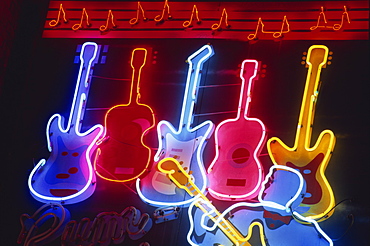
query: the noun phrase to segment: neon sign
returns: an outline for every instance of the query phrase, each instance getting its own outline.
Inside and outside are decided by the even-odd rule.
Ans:
[[[330,210],[334,207],[334,195],[330,185],[325,176],[325,170],[328,164],[335,145],[335,137],[333,132],[329,130],[325,130],[321,132],[314,146],[311,147],[311,137],[316,103],[318,95],[318,89],[320,78],[321,70],[326,67],[329,51],[327,47],[323,45],[314,45],[309,48],[306,61],[308,69],[305,88],[299,117],[294,145],[293,147],[288,147],[283,141],[276,137],[270,138],[267,143],[268,154],[275,165],[283,165],[292,167],[300,170],[305,178],[307,185],[307,193],[300,207],[303,215],[313,219],[323,220],[329,217],[334,212]]]
[[[167,157],[173,157],[183,163],[185,167],[191,170],[194,181],[204,193],[207,181],[202,158],[202,154],[207,140],[214,130],[214,124],[210,121],[206,121],[192,128],[193,112],[197,100],[198,92],[198,88],[201,78],[201,72],[203,65],[213,54],[213,48],[209,45],[205,45],[188,57],[187,61],[189,65],[187,76],[186,85],[178,130],[170,122],[163,120],[158,123],[157,128],[159,145],[158,150],[154,158],[155,162]],[[165,175],[158,170],[156,163],[154,163],[151,171],[143,180],[137,179],[136,185],[138,194],[142,200],[155,206],[174,206],[188,204],[194,199],[189,196],[183,190],[179,189],[167,179]]]
[[[261,33],[265,33],[272,34],[273,37],[276,38],[281,38],[283,34],[290,32],[290,26],[289,24],[286,16],[284,16],[281,27],[280,31],[265,31],[264,29],[264,25],[262,19],[263,18],[259,18],[256,28],[256,30],[254,34],[250,34],[247,36],[248,40],[252,40],[257,39],[258,33],[261,25]],[[283,27],[287,26],[286,27],[286,28]],[[287,30],[284,30],[285,29]]]
[[[290,3],[288,9],[282,9],[280,5],[255,2],[251,5],[241,5],[235,8],[236,3],[228,2],[217,3],[188,2],[171,2],[165,0],[162,4],[146,2],[128,2],[124,5],[112,2],[91,2],[51,1],[43,36],[49,38],[63,38],[67,36],[71,38],[185,38],[229,38],[247,41],[279,39],[290,40],[350,40],[369,39],[367,34],[369,13],[367,1],[357,1],[351,2],[351,6],[344,6],[337,2],[325,2],[325,9],[330,10],[332,14],[341,18],[332,20],[337,23],[329,25],[321,2],[297,3]],[[320,32],[316,29],[331,29],[335,32]],[[321,5],[321,10],[318,16],[316,11]],[[112,23],[112,28],[106,28],[108,23]],[[192,20],[196,21],[197,25],[191,25]],[[81,20],[76,24],[72,22],[77,19]],[[307,18],[302,18],[302,13],[306,14]],[[214,19],[218,19],[218,23],[214,23]],[[336,32],[344,29],[345,27],[345,32]],[[203,21],[198,18],[201,14]],[[86,26],[81,25],[85,20]],[[189,29],[185,33],[183,28]],[[155,25],[148,23],[153,21]],[[151,12],[153,16],[148,16]],[[221,28],[222,24],[226,28]],[[100,20],[104,20],[105,24]]]
[[[226,9],[227,8],[224,8],[221,15],[219,23],[214,23],[211,27],[211,29],[212,31],[221,30],[221,26],[223,19],[226,27],[226,28],[230,28],[231,27],[228,23],[228,15]]]
[[[61,236],[62,245],[97,245],[95,244],[103,245],[122,244],[127,235],[131,240],[137,240],[143,237],[152,227],[152,221],[148,213],[141,214],[141,211],[132,206],[131,206],[124,209],[121,213],[111,212],[103,212],[98,214],[92,222],[89,218],[84,218],[79,222],[73,220],[67,223]]]
[[[195,17],[197,21],[196,23],[199,24],[201,23],[201,19],[199,17],[199,12],[196,6],[197,5],[194,5],[192,11],[189,21],[185,21],[183,24],[183,27],[188,28],[188,27],[192,27],[192,24],[191,24],[193,20],[194,16],[195,13]]]
[[[337,31],[341,29],[344,23],[344,18],[348,19],[347,20],[347,23],[351,23],[350,20],[348,12],[346,6],[343,6],[344,12],[342,13],[341,22],[340,24],[335,24],[332,26],[327,25],[327,21],[326,16],[324,11],[324,7],[322,6],[317,20],[317,24],[314,26],[310,27],[310,30],[323,29],[332,29],[335,31]],[[321,15],[323,19],[325,25],[320,25]]]
[[[81,125],[88,96],[94,64],[96,63],[99,52],[99,48],[97,44],[92,42],[87,42],[82,45],[80,57],[81,62],[78,75],[71,109],[69,118],[67,123],[60,114],[55,114],[48,120],[46,131],[47,143],[48,149],[51,153],[49,158],[40,160],[30,173],[28,180],[28,186],[32,195],[36,200],[47,203],[50,202],[61,202],[67,204],[79,202],[86,199],[94,193],[96,180],[90,158],[92,153],[95,149],[95,142],[99,138],[103,131],[103,127],[99,124],[92,127],[85,132],[80,132]]]
[[[126,182],[135,179],[140,176],[146,171],[152,156],[152,152],[150,148],[144,144],[143,139],[147,132],[155,126],[155,119],[153,111],[148,105],[140,103],[141,94],[140,93],[140,82],[142,69],[145,65],[147,57],[147,50],[143,48],[137,48],[132,51],[131,61],[132,73],[131,86],[129,100],[128,104],[117,105],[108,110],[105,117],[105,124],[104,137],[97,142],[98,147],[94,165],[95,170],[98,176],[109,181],[122,182]],[[132,100],[135,95],[135,100]]]
[[[219,212],[193,182],[191,176],[175,158],[164,158],[158,164],[158,169],[165,174],[177,186],[196,198],[189,207],[188,212],[190,223],[190,229],[187,236],[188,242],[192,245],[210,245],[210,243],[224,245],[231,245],[230,241],[235,245],[250,245],[248,241],[251,237],[252,228],[256,225],[259,229],[259,237],[262,245],[267,245],[264,238],[272,245],[303,245],[296,242],[310,242],[310,244],[323,243],[332,246],[333,244],[332,240],[328,237],[315,220],[303,216],[294,210],[299,206],[305,192],[305,182],[300,172],[290,167],[277,165],[272,166],[264,181],[262,183],[262,188],[258,196],[259,203],[254,203],[240,202],[232,205],[222,213]],[[277,218],[287,216],[291,217],[286,225],[281,224],[276,228],[270,228],[271,224],[267,224],[269,216],[267,214],[274,213]],[[227,220],[226,217],[234,209],[243,207],[252,208],[263,207],[266,212],[260,211],[255,211],[248,209],[239,210],[231,215],[233,216]],[[313,227],[308,227],[293,220],[294,218],[313,225]],[[287,237],[281,237],[281,234],[288,232],[295,234],[297,236]],[[216,227],[222,231],[222,235],[216,231]],[[204,234],[201,236],[197,236],[193,234]]]
[[[101,25],[99,28],[99,29],[101,32],[108,31],[109,29],[109,19],[112,25],[112,28],[116,28],[117,26],[114,21],[114,16],[111,9],[110,11],[109,9],[107,18],[106,23],[105,25]]]
[[[132,25],[135,25],[139,23],[139,13],[141,12],[143,19],[143,21],[147,21],[148,20],[145,16],[145,12],[141,4],[140,3],[139,1],[137,5],[138,6],[137,9],[136,13],[137,13],[136,17],[131,19],[130,19],[129,23]]]
[[[73,25],[72,28],[73,31],[76,31],[82,28],[83,28],[83,22],[85,18],[86,21],[86,26],[89,27],[92,25],[89,22],[89,17],[87,12],[85,8],[83,8],[81,17],[80,22],[81,23],[75,24]]]
[[[20,216],[21,228],[22,226],[17,242],[18,244],[31,245],[45,245],[60,236],[61,236],[66,225],[70,219],[70,215],[69,211],[59,204],[50,203],[52,204],[46,204],[42,206],[31,216],[27,214],[23,214]],[[44,224],[50,224],[50,227],[45,228]]]
[[[258,61],[248,59],[243,61],[241,68],[240,75],[242,82],[237,115],[236,119],[228,119],[222,122],[215,129],[216,155],[209,167],[207,171],[208,173],[209,185],[208,190],[213,197],[222,200],[243,200],[253,198],[258,194],[263,177],[263,169],[258,157],[266,139],[266,130],[264,125],[261,120],[248,117],[249,107],[251,100],[252,82],[256,80],[259,67]]]

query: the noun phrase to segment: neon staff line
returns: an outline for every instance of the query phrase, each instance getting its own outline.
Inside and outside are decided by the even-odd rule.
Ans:
[[[330,130],[325,130],[321,132],[315,144],[311,147],[311,139],[315,109],[318,93],[321,70],[325,68],[329,51],[327,47],[323,45],[313,45],[308,49],[306,62],[308,69],[303,97],[300,112],[295,139],[293,147],[288,147],[282,140],[277,137],[270,138],[267,143],[267,149],[272,162],[276,165],[287,165],[300,170],[305,178],[307,185],[307,192],[311,196],[306,196],[300,207],[309,209],[303,215],[312,219],[326,220],[333,213],[332,209],[335,203],[334,195],[330,185],[325,176],[325,170],[332,155],[335,144],[335,138],[334,133]]]
[[[256,80],[259,64],[256,60],[247,59],[242,62],[240,73],[240,77],[242,81],[236,118],[224,120],[216,127],[215,134],[215,150],[216,154],[207,171],[208,173],[209,185],[208,189],[210,193],[214,198],[222,200],[243,200],[256,197],[259,191],[263,177],[263,169],[258,157],[262,147],[266,139],[266,129],[262,121],[256,118],[252,118],[248,117],[252,97],[251,93],[253,81]],[[243,151],[243,155],[238,161],[234,161],[234,153],[238,153],[238,151]],[[236,185],[228,184],[231,180],[244,181],[244,183]],[[247,155],[245,161],[241,160]]]
[[[159,145],[157,153],[154,157],[154,161],[157,162],[163,158],[173,156],[171,152],[171,148],[180,148],[184,150],[182,156],[184,165],[193,170],[193,175],[199,177],[194,180],[198,184],[203,193],[206,188],[207,180],[202,159],[202,153],[206,140],[212,133],[214,129],[214,125],[209,119],[191,129],[193,118],[193,112],[197,97],[197,91],[201,76],[200,72],[204,63],[214,54],[212,46],[205,45],[188,57],[187,61],[189,65],[185,90],[178,130],[170,122],[163,120],[158,123],[157,128],[158,139]],[[176,193],[177,197],[167,195],[161,191],[157,191],[152,184],[158,182],[148,174],[144,179],[151,179],[152,193],[163,196],[166,200],[155,198],[156,200],[150,198],[141,191],[140,185],[141,181],[137,178],[136,186],[138,194],[142,200],[152,205],[161,206],[175,206],[189,204],[194,198],[181,196],[181,201],[179,194]],[[168,181],[170,188],[166,187],[166,189],[173,189],[177,193],[176,186]],[[166,179],[165,175],[154,169],[151,175],[162,175]],[[181,188],[177,190],[181,193]],[[192,168],[189,164],[193,164]]]
[[[90,158],[91,153],[95,147],[95,143],[99,138],[103,131],[103,126],[99,124],[92,127],[84,133],[80,132],[84,111],[86,104],[87,96],[91,81],[92,72],[91,67],[96,61],[99,48],[97,44],[92,42],[87,42],[82,45],[80,57],[80,66],[72,104],[68,121],[64,130],[65,119],[59,114],[54,114],[49,120],[47,124],[46,133],[48,150],[51,154],[48,161],[41,159],[31,172],[28,179],[28,186],[35,199],[44,202],[56,202],[73,203],[81,201],[88,198],[92,194],[95,189],[95,177]],[[60,153],[54,153],[59,151],[58,146],[59,142],[54,138],[58,137],[63,138],[68,142],[78,142],[79,145],[87,146],[85,151],[82,153],[85,163],[81,163],[87,168],[87,177],[85,185],[78,191],[70,195],[62,196],[53,196],[41,194],[34,189],[34,177],[39,174],[40,170],[48,168],[45,173],[53,166],[66,166],[76,164],[74,163],[57,162]],[[93,48],[93,54],[85,53],[86,47]],[[44,187],[50,184],[45,181],[45,177],[41,175],[39,177],[44,183]],[[83,55],[91,55],[86,65]],[[81,165],[78,158],[78,165]]]

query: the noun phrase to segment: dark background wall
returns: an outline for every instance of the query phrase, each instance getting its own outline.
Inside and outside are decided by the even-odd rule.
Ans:
[[[111,78],[129,78],[131,71],[129,66],[130,52],[134,47],[148,47],[150,56],[142,78],[142,102],[153,107],[158,121],[167,120],[177,127],[187,68],[185,61],[188,56],[204,44],[211,43],[216,53],[207,63],[202,85],[229,85],[202,89],[197,114],[234,111],[237,107],[239,86],[230,84],[239,84],[238,65],[246,58],[258,59],[267,66],[266,77],[258,80],[255,85],[250,115],[261,119],[266,125],[269,137],[277,136],[289,145],[293,143],[307,69],[300,64],[302,54],[312,44],[324,44],[333,52],[333,63],[322,72],[322,85],[318,101],[313,131],[313,143],[322,130],[331,128],[337,139],[333,156],[327,168],[326,175],[333,189],[337,202],[347,199],[352,199],[339,204],[333,216],[321,225],[330,237],[337,240],[333,245],[366,245],[369,240],[370,218],[368,191],[369,162],[367,156],[369,147],[369,84],[369,50],[368,41],[259,41],[253,44],[240,41],[222,40],[191,40],[169,39],[164,40],[104,39],[92,40],[70,39],[41,39],[41,32],[48,1],[17,1],[13,9],[9,25],[13,25],[14,35],[5,30],[2,61],[4,65],[0,95],[3,138],[1,151],[3,167],[0,189],[1,197],[1,245],[16,245],[16,239],[20,230],[19,216],[23,213],[33,214],[42,204],[34,200],[29,193],[27,183],[29,173],[40,158],[48,157],[45,133],[46,124],[51,115],[57,112],[67,117],[79,64],[73,63],[77,45],[90,40],[109,47],[106,64],[97,64],[94,75]],[[65,206],[71,213],[72,218],[78,221],[84,217],[93,218],[102,211],[121,211],[128,206],[135,206],[143,212],[152,214],[155,208],[143,203],[135,193],[123,185],[108,182],[98,179],[98,187],[92,197],[81,203]],[[128,85],[115,80],[97,78],[93,79],[84,125],[87,128],[97,123],[103,123],[104,110],[91,110],[95,108],[108,108],[118,103],[126,103]],[[184,208],[179,219],[166,223],[155,225],[145,237],[138,241],[126,240],[124,245],[138,245],[146,240],[153,245],[185,245],[188,221]],[[210,118],[216,125],[226,118],[235,117],[235,112],[196,117],[195,124]],[[214,153],[212,140],[205,149],[204,161],[207,167],[213,158]],[[272,166],[264,146],[261,159],[265,168]],[[214,201],[220,209],[225,208],[230,204]],[[155,65],[153,55],[154,51],[158,51]],[[57,239],[52,245],[61,245]]]

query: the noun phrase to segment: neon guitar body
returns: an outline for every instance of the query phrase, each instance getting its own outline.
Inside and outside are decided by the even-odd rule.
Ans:
[[[318,86],[320,77],[321,69],[325,67],[328,54],[328,47],[321,45],[313,45],[308,49],[307,62],[308,72],[306,82],[295,140],[293,147],[289,147],[278,138],[274,137],[268,140],[267,146],[270,157],[275,165],[285,165],[300,170],[307,183],[307,193],[301,205],[301,212],[303,216],[308,216],[314,219],[323,220],[329,217],[333,212],[334,202],[334,195],[330,185],[325,176],[325,171],[333,151],[335,144],[335,137],[332,131],[326,130],[321,132],[315,144],[311,147],[311,138],[315,108],[318,94]]]
[[[157,128],[159,144],[158,150],[154,158],[155,162],[152,169],[144,179],[140,180],[138,179],[136,184],[138,193],[142,200],[154,206],[174,206],[178,205],[189,204],[193,198],[185,192],[177,187],[162,173],[157,169],[157,163],[162,159],[168,157],[172,157],[183,163],[185,167],[192,171],[192,176],[196,184],[204,191],[206,187],[206,176],[202,158],[203,151],[206,141],[213,132],[214,126],[212,122],[206,121],[194,127],[191,127],[193,116],[193,109],[196,102],[197,94],[197,89],[201,76],[201,71],[203,64],[209,57],[213,55],[213,50],[211,46],[205,45],[188,58],[189,67],[185,92],[179,127],[177,130],[169,121],[162,121],[158,123]]]
[[[95,143],[102,133],[103,129],[101,125],[96,125],[92,127],[84,133],[80,132],[82,120],[91,81],[92,70],[91,68],[94,63],[98,53],[98,46],[94,43],[88,42],[83,44],[80,57],[81,63],[73,102],[70,117],[65,128],[65,120],[61,115],[57,114],[53,115],[48,122],[46,131],[48,146],[50,152],[50,156],[47,160],[43,159],[34,167],[29,177],[28,183],[32,196],[37,200],[43,202],[61,202],[67,204],[79,202],[86,199],[94,193],[96,180],[91,161],[91,155],[95,148]]]
[[[265,127],[259,119],[247,117],[248,108],[251,98],[251,92],[252,82],[256,79],[258,68],[258,62],[255,60],[245,60],[242,64],[240,76],[242,80],[242,86],[237,118],[225,120],[218,125],[215,132],[216,146],[216,157],[208,168],[209,192],[214,198],[222,200],[240,200],[253,199],[259,192],[263,176],[263,169],[258,157],[262,147],[266,140]]]
[[[118,105],[110,109],[107,113],[105,119],[105,135],[103,139],[98,142],[98,148],[94,166],[97,175],[109,181],[122,182],[126,182],[137,178],[145,172],[152,158],[152,152],[150,148],[144,144],[143,139],[148,130],[154,127],[155,121],[153,110],[147,105],[139,103],[139,86],[140,74],[146,60],[147,50],[142,48],[133,49],[131,60],[131,65],[133,69],[133,73],[131,85],[130,99],[128,104]],[[131,100],[134,88],[136,88],[137,94],[135,102]]]

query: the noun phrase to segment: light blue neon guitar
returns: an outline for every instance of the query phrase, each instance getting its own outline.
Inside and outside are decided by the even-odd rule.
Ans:
[[[100,125],[95,125],[85,132],[80,132],[85,109],[91,82],[93,67],[97,60],[99,52],[99,48],[97,44],[92,42],[87,42],[82,45],[80,56],[80,66],[70,114],[68,121],[65,124],[65,119],[59,114],[54,114],[49,120],[47,124],[46,133],[48,149],[51,153],[47,160],[41,159],[31,172],[28,180],[28,184],[31,194],[36,200],[47,203],[52,202],[60,202],[66,204],[76,203],[86,199],[93,194],[95,187],[96,177],[92,166],[90,157],[96,147],[95,143],[102,133],[104,128]]]
[[[184,168],[191,170],[193,182],[204,192],[206,188],[206,176],[202,158],[202,154],[207,140],[214,130],[214,124],[210,121],[206,121],[194,127],[191,126],[193,119],[193,111],[196,103],[198,91],[198,86],[201,79],[201,74],[203,65],[213,54],[213,48],[209,45],[205,45],[188,57],[187,61],[189,65],[185,90],[178,130],[170,122],[162,120],[158,123],[157,128],[159,143],[159,147],[154,159],[154,163],[152,169],[149,173],[143,180],[137,179],[136,185],[138,193],[142,200],[154,206],[170,206],[188,204],[194,199],[183,190],[176,187],[166,176],[158,170],[157,163],[164,158],[171,157],[182,163]]]

